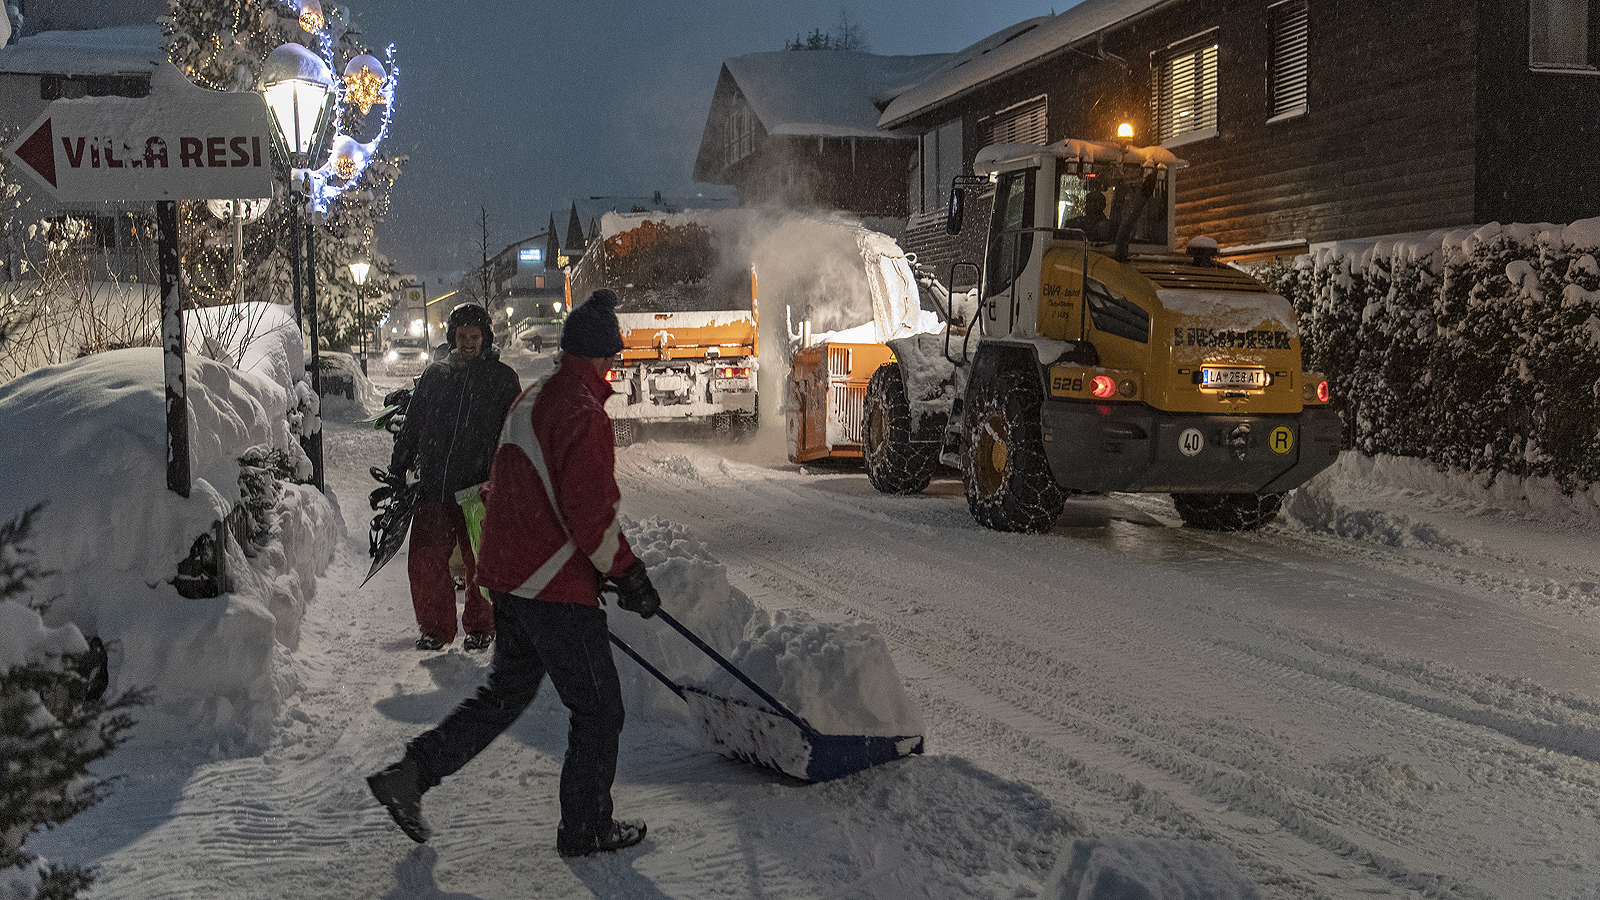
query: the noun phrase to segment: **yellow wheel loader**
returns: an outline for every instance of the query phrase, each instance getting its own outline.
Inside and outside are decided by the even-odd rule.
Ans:
[[[1174,252],[1174,176],[1184,164],[1165,149],[1069,139],[1051,145],[1009,144],[987,146],[953,189],[949,229],[958,234],[968,191],[993,191],[983,264],[953,264],[948,285],[965,266],[977,287],[963,295],[937,291],[948,325],[943,332],[888,342],[896,357],[874,374],[865,403],[863,455],[872,484],[884,491],[921,491],[940,462],[960,469],[970,512],[980,524],[998,531],[1042,532],[1053,527],[1067,495],[1080,492],[1169,492],[1185,524],[1215,530],[1253,529],[1273,519],[1285,493],[1332,464],[1340,450],[1342,427],[1322,375],[1303,370],[1296,316],[1291,304],[1243,272],[1216,262],[1216,242],[1202,238],[1189,242],[1187,255]]]

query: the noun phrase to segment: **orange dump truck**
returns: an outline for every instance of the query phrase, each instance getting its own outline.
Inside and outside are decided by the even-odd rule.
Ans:
[[[689,213],[609,214],[602,220],[603,240],[597,240],[567,276],[568,303],[582,303],[593,290],[607,286],[618,295],[617,313],[625,348],[608,376],[615,391],[606,404],[619,446],[635,440],[643,424],[674,422],[703,423],[720,435],[752,434],[757,426],[758,313],[756,280],[748,261],[729,259],[711,229]]]

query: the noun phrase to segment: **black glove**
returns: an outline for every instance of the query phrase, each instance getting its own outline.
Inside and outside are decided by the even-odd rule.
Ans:
[[[649,578],[645,565],[637,559],[621,576],[611,579],[618,596],[618,606],[625,610],[634,612],[647,619],[651,617],[661,608],[661,597]]]

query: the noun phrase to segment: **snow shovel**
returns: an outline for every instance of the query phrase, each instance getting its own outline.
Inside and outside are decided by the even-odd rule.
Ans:
[[[908,755],[922,753],[924,740],[921,735],[897,737],[823,734],[775,698],[668,613],[660,609],[655,614],[756,694],[768,707],[755,706],[735,699],[716,696],[696,687],[675,683],[613,633],[609,640],[688,703],[700,729],[719,752],[750,763],[771,768],[810,783],[837,779]]]

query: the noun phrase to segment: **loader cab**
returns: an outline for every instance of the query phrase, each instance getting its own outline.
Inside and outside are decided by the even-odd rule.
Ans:
[[[973,168],[992,182],[994,194],[980,287],[982,328],[989,335],[1037,336],[1043,257],[1053,243],[1066,241],[1124,261],[1136,254],[1170,253],[1175,234],[1173,171],[1183,164],[1163,148],[1142,148],[1070,139],[1047,146],[1024,144],[991,145],[978,152]],[[953,203],[951,227],[959,227],[958,210]]]

